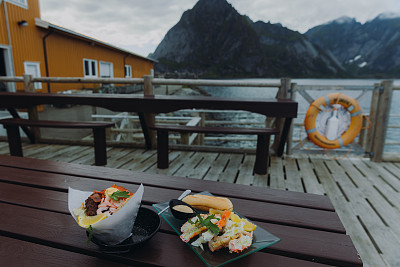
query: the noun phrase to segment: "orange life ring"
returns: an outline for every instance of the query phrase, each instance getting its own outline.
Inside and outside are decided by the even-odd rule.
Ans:
[[[350,97],[341,93],[333,93],[319,98],[312,103],[307,111],[304,123],[308,138],[315,144],[320,147],[328,149],[336,149],[347,145],[352,142],[359,133],[362,127],[362,110],[357,101]],[[334,140],[330,140],[326,138],[325,133],[321,132],[321,129],[317,129],[316,124],[317,118],[320,113],[333,110],[332,105],[335,104],[339,104],[350,114],[350,124],[347,130],[345,130],[341,136],[339,136]]]

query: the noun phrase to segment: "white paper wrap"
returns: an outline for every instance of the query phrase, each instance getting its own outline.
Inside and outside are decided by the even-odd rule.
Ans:
[[[120,243],[132,235],[131,231],[133,227],[141,202],[144,191],[144,186],[141,184],[134,195],[122,208],[112,215],[103,220],[92,225],[93,233],[93,237],[109,245],[115,245]],[[73,210],[80,208],[85,201],[93,192],[77,190],[69,187],[68,196],[68,207],[71,214],[78,223],[78,219]]]

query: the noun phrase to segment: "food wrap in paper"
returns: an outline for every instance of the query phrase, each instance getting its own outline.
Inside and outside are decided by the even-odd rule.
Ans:
[[[107,218],[92,225],[93,237],[108,245],[115,245],[120,243],[131,236],[131,232],[140,206],[144,190],[144,186],[141,184],[130,200],[119,210],[112,215],[107,217]],[[68,207],[71,214],[77,223],[78,221],[78,216],[74,214],[74,210],[80,208],[85,201],[93,192],[77,190],[69,187],[68,196]]]

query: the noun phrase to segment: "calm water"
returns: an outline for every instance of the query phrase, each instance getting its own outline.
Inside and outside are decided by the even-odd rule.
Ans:
[[[201,87],[212,96],[222,97],[243,98],[274,98],[277,92],[278,88],[238,87]],[[331,85],[344,86],[358,86],[373,87],[374,83],[378,83],[382,80],[368,79],[294,79],[291,81],[301,85],[320,85],[327,86]],[[246,121],[264,121],[264,117],[243,112],[234,116],[222,113],[209,116],[220,119],[228,119]],[[295,122],[302,123],[309,104],[301,95],[297,93],[296,100],[299,104],[299,115]],[[365,113],[369,113],[372,92],[369,92],[357,100]],[[400,114],[400,91],[394,91],[391,107],[391,114]],[[386,142],[395,141],[399,141],[400,129],[389,128],[387,134]],[[228,146],[255,147],[255,142],[226,142]],[[339,91],[306,91],[315,99],[330,93]],[[400,152],[400,145],[386,145],[384,151],[387,152]],[[280,79],[246,79],[246,81],[254,81],[272,83],[280,83]],[[356,90],[342,92],[356,99],[362,92]],[[400,125],[400,117],[392,116],[389,121],[389,125]],[[294,130],[294,139],[298,139],[300,129]],[[400,79],[394,79],[394,85],[400,88]],[[303,128],[302,133],[302,139],[306,136]]]

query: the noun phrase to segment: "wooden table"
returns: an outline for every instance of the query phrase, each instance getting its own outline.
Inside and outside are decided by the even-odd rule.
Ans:
[[[104,108],[116,112],[134,112],[138,113],[147,148],[152,148],[152,143],[148,129],[148,123],[145,114],[153,113],[155,114],[172,112],[184,109],[203,109],[226,110],[241,110],[260,114],[269,117],[282,118],[284,121],[280,136],[279,145],[277,149],[277,154],[281,156],[283,151],[292,119],[297,117],[298,102],[286,99],[274,99],[246,98],[242,99],[209,97],[207,96],[174,96],[168,95],[164,96],[160,95],[151,96],[135,95],[113,94],[68,94],[46,93],[20,93],[0,92],[0,108],[5,108],[10,109],[14,117],[17,114],[11,109],[20,108],[30,108],[39,105],[87,105]]]
[[[186,189],[190,189],[194,192],[208,191],[216,195],[229,197],[233,202],[235,210],[254,221],[257,225],[281,238],[280,242],[228,265],[233,266],[358,266],[362,265],[355,248],[328,198],[323,196],[216,182],[120,170],[101,167],[71,164],[1,155],[0,160],[0,208],[1,212],[0,229],[0,266],[102,266],[107,264],[111,266],[143,265],[150,266],[205,266],[202,262],[186,244],[182,242],[176,234],[164,220],[158,233],[142,247],[127,254],[116,255],[102,253],[95,244],[86,244],[87,237],[84,230],[78,226],[68,211],[67,202],[67,191],[69,185],[85,190],[106,188],[116,183],[136,191],[139,184],[143,183],[145,188],[142,204],[147,207],[155,203],[167,201],[178,196]]]

